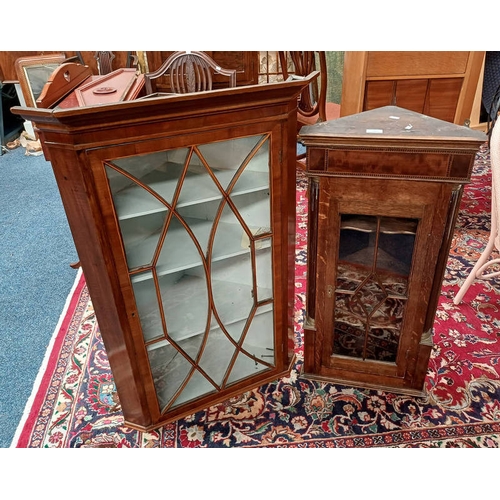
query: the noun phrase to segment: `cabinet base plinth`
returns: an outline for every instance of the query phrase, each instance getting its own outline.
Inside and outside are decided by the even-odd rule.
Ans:
[[[360,389],[375,390],[417,397],[425,397],[427,394],[425,388],[421,389],[408,388],[377,384],[373,384],[337,378],[328,376],[324,376],[312,373],[306,373],[302,372],[299,376],[301,378],[316,381],[355,387]]]
[[[184,408],[180,408],[176,411],[172,411],[163,417],[156,423],[149,426],[141,426],[136,423],[129,422],[126,418],[124,424],[133,429],[143,432],[148,432],[153,431],[161,427],[197,412],[218,404],[243,393],[241,387],[225,393],[218,398],[214,398],[213,395],[207,396],[211,401],[205,405],[199,403],[200,399],[195,402],[196,406],[191,406],[187,409],[185,404]],[[261,380],[252,387],[246,389],[246,391],[255,389],[265,384],[290,375],[290,373],[296,361],[296,357],[294,356],[289,364],[288,368],[280,372],[271,375]]]

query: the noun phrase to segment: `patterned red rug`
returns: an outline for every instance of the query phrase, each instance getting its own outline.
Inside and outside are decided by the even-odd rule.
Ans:
[[[299,377],[303,350],[302,339],[306,262],[307,205],[304,179],[299,173],[297,198],[296,306],[295,310],[297,363],[291,375],[148,433],[139,432],[125,426],[105,351],[84,278],[81,274],[69,298],[66,311],[58,328],[12,446],[24,448],[55,447],[127,447],[204,448],[251,447],[336,447],[359,448],[386,447],[500,447],[500,280],[474,283],[460,306],[453,305],[452,298],[486,243],[489,234],[491,181],[488,150],[485,145],[477,155],[472,182],[465,190],[436,317],[434,336],[434,347],[427,376],[425,397],[411,397],[385,392],[310,381]]]

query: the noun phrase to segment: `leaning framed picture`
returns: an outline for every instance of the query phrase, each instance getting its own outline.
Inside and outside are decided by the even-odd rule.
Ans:
[[[15,61],[15,68],[23,96],[27,107],[36,107],[36,101],[42,91],[45,84],[55,69],[66,61],[66,55],[62,54],[55,54],[31,56],[21,57]]]

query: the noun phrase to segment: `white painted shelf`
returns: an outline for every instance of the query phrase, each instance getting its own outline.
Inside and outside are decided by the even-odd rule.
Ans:
[[[207,281],[202,277],[183,275],[176,283],[170,283],[168,279],[158,281],[162,292],[162,300],[169,336],[176,342],[205,332],[208,313],[208,294]],[[232,334],[237,341],[247,318],[254,304],[251,285],[222,281],[212,280],[212,287],[214,304],[220,318],[228,329],[232,325],[239,325],[231,328]],[[150,281],[142,281],[134,284],[134,290],[145,341],[149,341],[162,338],[163,332],[158,302],[155,290]],[[272,289],[259,289],[256,294],[263,297],[272,297]],[[272,304],[267,304],[258,308],[257,315],[272,310]],[[216,319],[212,316],[210,328],[219,328]]]

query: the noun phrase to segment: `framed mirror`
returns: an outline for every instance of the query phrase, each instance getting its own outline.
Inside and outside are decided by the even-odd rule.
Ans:
[[[16,60],[15,65],[16,72],[24,99],[27,107],[37,107],[36,102],[45,84],[55,69],[67,60],[65,54],[55,54],[31,56],[23,57]]]

